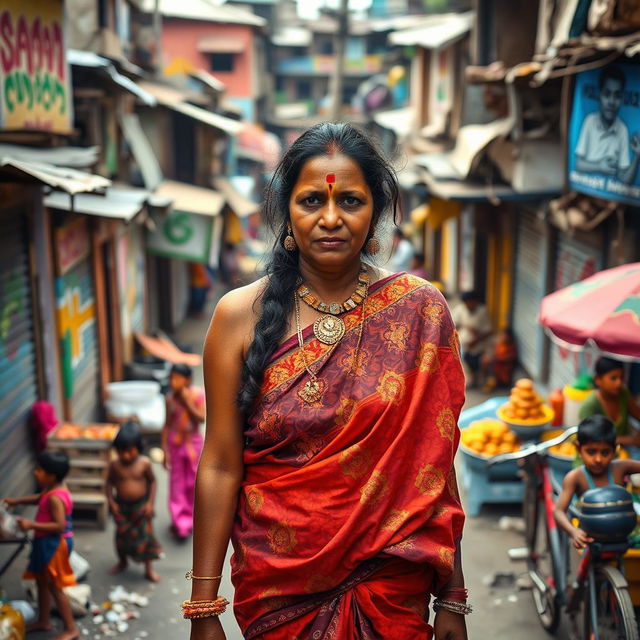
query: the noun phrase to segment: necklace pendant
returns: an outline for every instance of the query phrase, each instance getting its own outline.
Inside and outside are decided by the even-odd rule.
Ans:
[[[319,318],[314,322],[313,329],[314,334],[317,339],[324,344],[329,345],[333,345],[340,341],[344,335],[346,330],[344,322],[340,317],[330,315],[326,315]]]
[[[326,382],[324,380],[317,378],[308,380],[298,392],[298,395],[305,404],[312,405],[318,404],[321,400],[323,396],[327,386]]]

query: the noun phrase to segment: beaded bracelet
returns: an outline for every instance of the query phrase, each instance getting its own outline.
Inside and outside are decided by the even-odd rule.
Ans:
[[[465,604],[467,603],[458,602],[450,600],[444,600],[437,598],[433,604],[433,610],[436,612],[441,609],[444,609],[453,613],[464,615],[470,614],[473,610],[472,606]]]
[[[184,619],[190,619],[217,616],[224,613],[229,603],[227,599],[223,597],[219,597],[214,600],[190,601],[192,600],[185,601],[181,604],[181,608]]]

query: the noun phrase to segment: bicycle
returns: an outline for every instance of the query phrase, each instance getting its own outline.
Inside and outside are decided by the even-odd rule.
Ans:
[[[568,589],[567,581],[570,565],[568,537],[558,528],[554,518],[554,496],[559,495],[560,487],[553,477],[545,455],[548,449],[565,441],[577,432],[577,426],[566,430],[559,436],[542,443],[525,446],[519,452],[500,454],[489,459],[486,464],[492,465],[513,460],[521,460],[525,485],[523,508],[525,527],[527,569],[532,585],[532,594],[537,614],[544,629],[550,634],[554,634],[559,625],[563,606],[574,621],[583,606],[583,637],[587,640],[640,640],[626,580],[622,572],[622,556],[629,546],[622,544],[591,543],[583,554],[572,588]],[[571,514],[579,518],[579,513],[572,509]],[[617,562],[620,569],[613,566],[611,562]]]

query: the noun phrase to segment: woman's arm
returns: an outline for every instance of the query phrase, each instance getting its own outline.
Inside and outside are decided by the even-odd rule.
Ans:
[[[238,493],[243,475],[243,421],[236,402],[240,384],[244,345],[252,329],[251,300],[247,300],[246,288],[231,292],[221,299],[217,306],[205,340],[204,351],[204,372],[206,399],[206,424],[205,441],[197,473],[195,505],[193,555],[193,574],[199,576],[216,576],[221,575],[237,504]],[[203,618],[192,621],[192,640],[212,640],[224,637],[218,618]],[[211,600],[217,597],[219,580],[193,580],[191,600]]]

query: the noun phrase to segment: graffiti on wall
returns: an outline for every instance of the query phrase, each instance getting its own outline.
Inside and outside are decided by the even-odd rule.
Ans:
[[[0,127],[13,130],[34,129],[68,134],[72,127],[72,111],[70,77],[67,66],[63,32],[63,0],[5,0],[0,13]]]
[[[62,374],[65,397],[69,398],[73,396],[73,383],[76,373],[90,356],[90,350],[95,338],[95,305],[92,293],[91,277],[88,271],[86,275],[71,272],[56,279],[58,328],[61,350]]]

